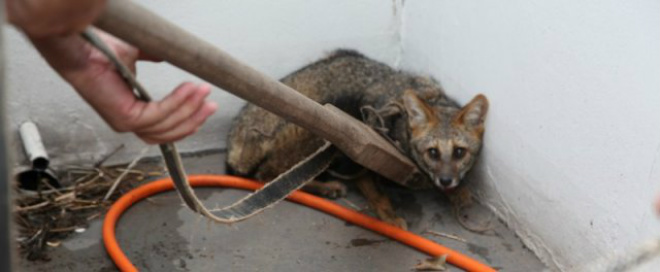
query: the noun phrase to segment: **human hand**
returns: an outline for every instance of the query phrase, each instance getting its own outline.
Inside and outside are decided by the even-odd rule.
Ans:
[[[22,30],[28,36],[34,38],[42,38],[67,35],[81,32],[99,16],[105,6],[106,0],[50,0],[46,1],[40,0],[5,0],[8,21]]]
[[[153,102],[144,102],[136,98],[132,91],[105,56],[85,41],[78,34],[58,37],[32,38],[32,42],[42,55],[57,72],[74,87],[77,91],[99,114],[116,132],[133,132],[145,142],[152,144],[176,141],[196,132],[206,119],[217,110],[217,104],[204,100],[210,94],[210,87],[205,85],[200,86],[190,83],[183,83],[161,101]],[[126,66],[134,72],[137,59],[148,59],[135,48],[114,37],[104,33],[98,33],[101,38]]]

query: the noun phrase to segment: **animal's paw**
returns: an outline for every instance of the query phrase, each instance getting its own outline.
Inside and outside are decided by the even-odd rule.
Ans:
[[[393,211],[377,211],[378,217],[383,221],[391,225],[393,225],[400,228],[404,230],[407,230],[407,223],[404,219],[400,217],[395,215]]]
[[[318,194],[320,195],[328,198],[335,199],[344,197],[347,193],[347,189],[346,185],[339,181],[329,181],[321,184],[318,189]]]
[[[407,225],[407,223],[403,218],[399,217],[394,217],[396,218],[392,218],[385,220],[385,221],[404,230],[408,230]]]

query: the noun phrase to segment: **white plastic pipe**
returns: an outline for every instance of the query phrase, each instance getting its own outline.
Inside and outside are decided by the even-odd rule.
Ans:
[[[34,169],[42,170],[46,170],[49,165],[49,159],[44,146],[41,139],[37,126],[32,122],[26,122],[21,124],[19,129],[19,133],[23,144],[24,150],[28,158],[31,162]]]

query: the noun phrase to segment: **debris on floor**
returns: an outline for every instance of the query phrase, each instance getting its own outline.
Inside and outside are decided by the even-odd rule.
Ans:
[[[422,261],[413,268],[418,271],[443,271],[447,270],[446,264],[446,260],[448,256],[447,254],[440,256],[426,259]]]
[[[39,186],[34,190],[18,189],[16,194],[14,216],[19,232],[17,240],[22,254],[26,259],[48,261],[49,258],[46,253],[48,247],[58,247],[62,240],[74,233],[84,232],[88,227],[89,221],[99,218],[113,202],[126,192],[140,184],[144,180],[164,175],[164,170],[155,167],[138,169],[131,169],[125,165],[120,165],[105,167],[98,163],[93,166],[74,166],[68,167],[58,173],[64,187],[58,188],[53,187],[49,182],[38,180],[33,182]],[[111,191],[113,185],[117,187],[115,191]],[[109,198],[105,196],[110,192]]]
[[[211,224],[182,205],[179,197],[174,191],[150,197],[149,201],[136,204],[122,218],[117,228],[117,240],[128,257],[140,270],[151,271],[353,271],[414,271],[415,264],[429,256],[410,247],[388,240],[377,234],[319,212],[288,202],[284,202],[252,219],[230,226]],[[486,233],[476,233],[463,228],[454,216],[452,203],[436,191],[413,191],[394,185],[383,188],[391,196],[396,212],[406,219],[412,233],[425,233],[428,238],[498,269],[511,272],[526,271],[544,271],[544,266],[503,223],[497,220],[491,222],[492,229]],[[54,233],[42,240],[43,246],[52,260],[48,262],[35,262],[22,258],[18,260],[19,270],[28,272],[57,271],[116,271],[115,265],[108,257],[101,240],[101,216],[72,227],[85,232],[72,234],[65,240]],[[190,174],[223,174],[225,154],[221,152],[184,155],[184,162]],[[112,200],[140,183],[139,178],[150,180],[154,171],[161,172],[164,166],[162,160],[141,160],[122,182]],[[204,202],[224,205],[246,196],[244,191],[221,188],[199,188],[195,191]],[[116,177],[125,170],[123,166],[107,167],[103,171],[109,178],[97,178],[104,186],[91,199],[101,199]],[[492,219],[492,212],[475,202],[469,209],[469,222],[477,226]],[[348,184],[349,192],[345,198],[337,201],[347,206],[364,207],[368,204],[352,183]],[[71,213],[70,208],[80,205],[72,203],[51,207],[50,215],[58,216],[61,210]],[[30,240],[39,230],[38,225],[20,236]],[[42,200],[21,204],[22,207],[39,204]],[[448,263],[446,271],[460,271]],[[96,212],[103,212],[109,203],[104,203]],[[436,260],[434,267],[440,269],[441,260]],[[86,174],[81,172],[74,180]],[[79,187],[86,182],[77,181]],[[363,211],[370,214],[374,211]]]

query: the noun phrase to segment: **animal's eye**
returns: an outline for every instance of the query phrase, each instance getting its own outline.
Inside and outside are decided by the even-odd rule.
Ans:
[[[437,148],[429,148],[427,151],[430,158],[434,160],[438,160],[440,157],[440,156],[439,152]]]
[[[464,157],[466,152],[465,148],[459,147],[455,147],[453,151],[453,157],[456,159],[460,159]]]

